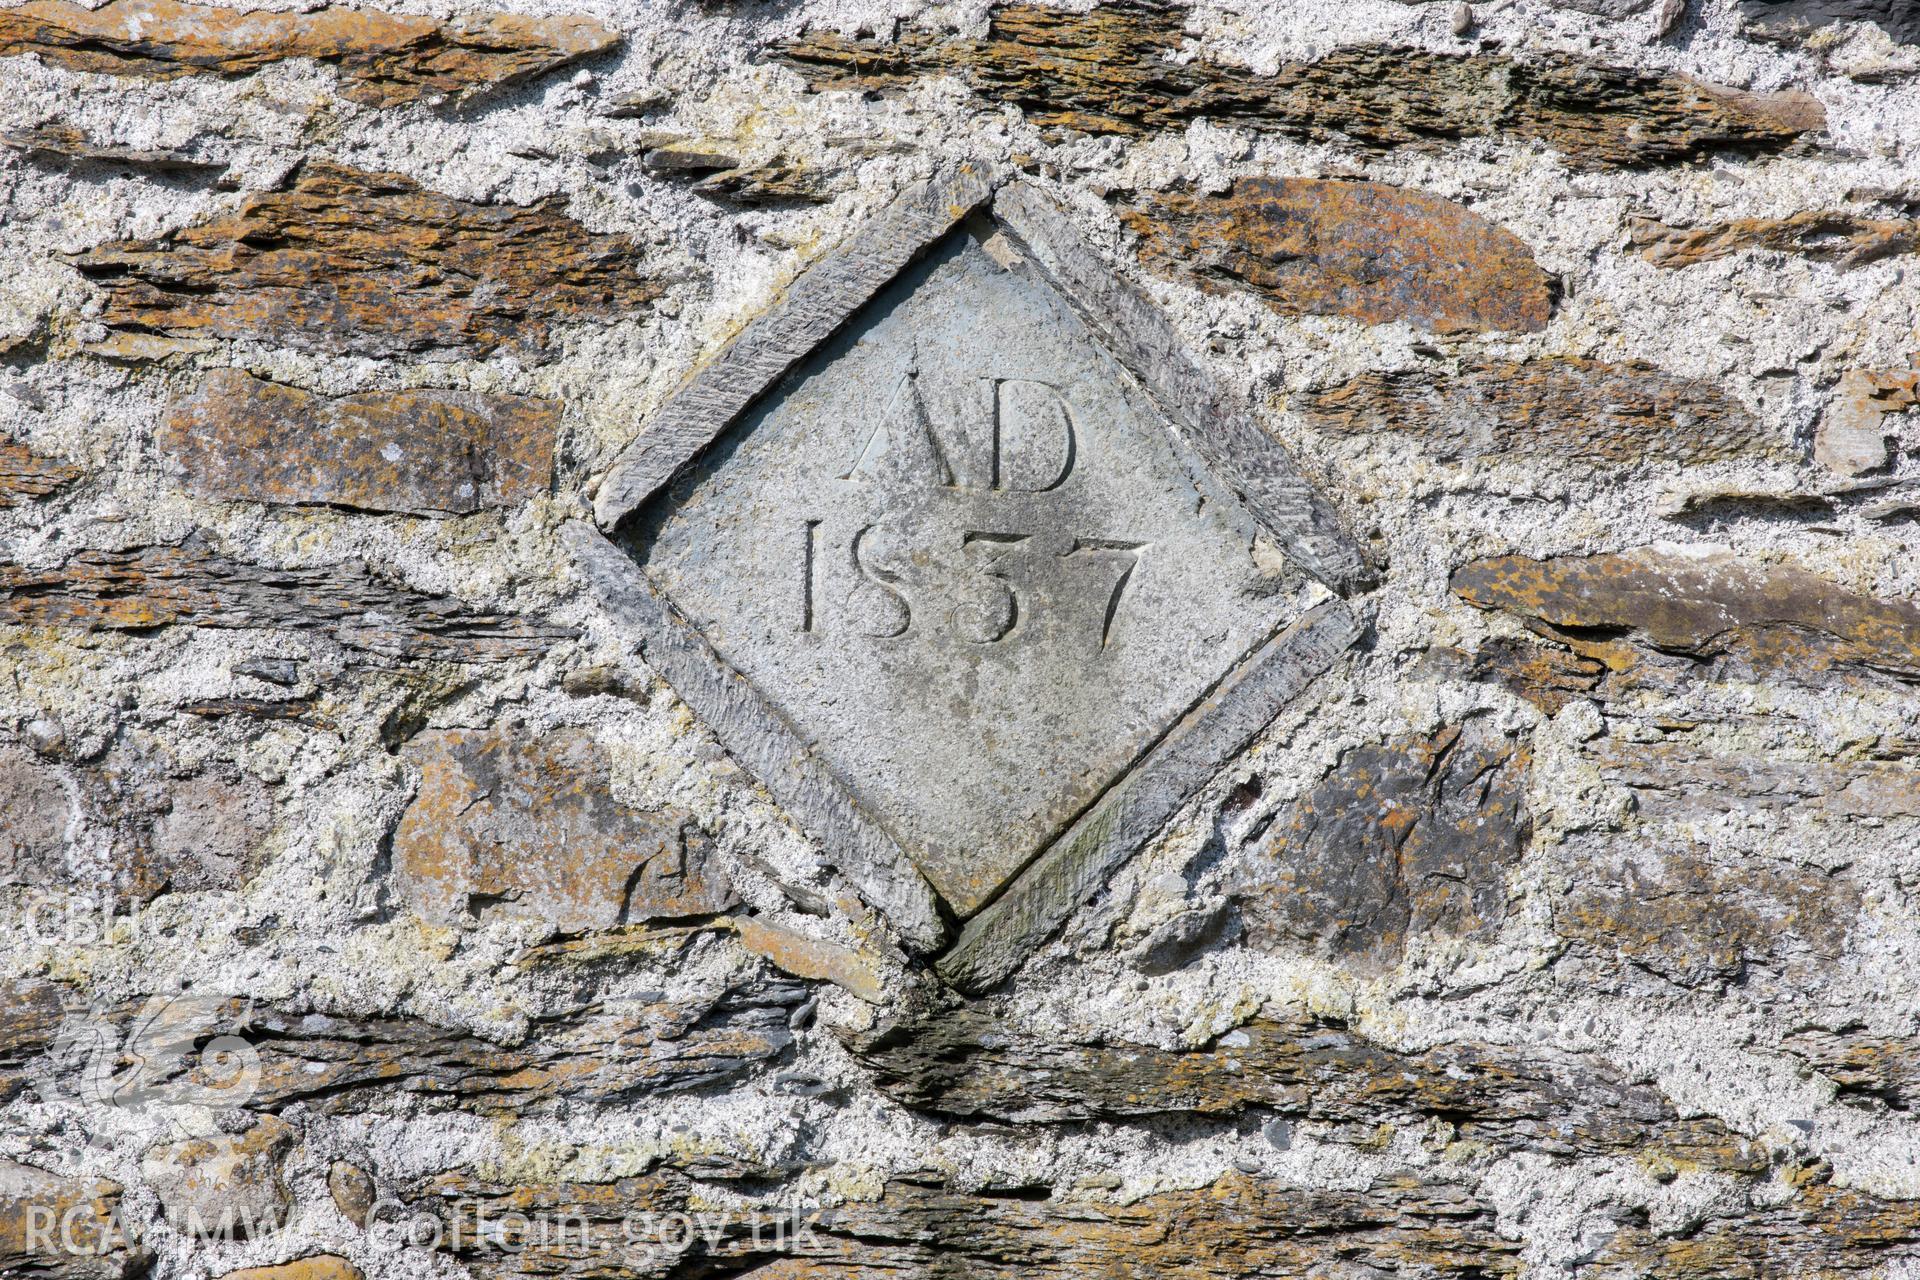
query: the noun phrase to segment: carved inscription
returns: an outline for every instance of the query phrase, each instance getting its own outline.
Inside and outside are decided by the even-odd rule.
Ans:
[[[1209,482],[1147,400],[1050,288],[960,233],[906,274],[764,401],[648,511],[631,548],[657,584],[728,665],[745,678],[916,864],[959,916],[970,916],[1240,661],[1295,615],[1292,571],[1256,549],[1252,520]]]
[[[1023,601],[1015,557],[1045,555],[1072,560],[1089,571],[1072,575],[1077,595],[1096,593],[1104,604],[1090,633],[1094,649],[1109,645],[1121,602],[1147,543],[1126,539],[978,529],[944,530],[934,538],[956,545],[916,546],[899,539],[891,547],[911,562],[936,563],[957,545],[959,571],[935,585],[933,598],[914,599],[903,586],[906,577],[867,542],[881,526],[872,522],[853,528],[842,547],[822,545],[823,516],[801,520],[797,630],[812,633],[828,631],[822,608],[823,593],[845,602],[849,630],[875,640],[905,636],[915,625],[939,625],[967,644],[995,644],[1009,639],[1037,605]],[[964,433],[935,423],[921,391],[919,370],[911,364],[900,380],[881,420],[863,436],[855,458],[836,477],[840,482],[906,489],[963,489],[944,441],[982,435],[989,455],[971,472],[984,476],[983,493],[1045,494],[1059,490],[1073,474],[1077,452],[1074,408],[1062,388],[1042,380],[981,375],[974,379],[990,422],[985,433]]]

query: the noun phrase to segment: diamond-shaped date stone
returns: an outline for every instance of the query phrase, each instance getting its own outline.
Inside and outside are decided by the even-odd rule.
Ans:
[[[1214,487],[1123,371],[1046,283],[995,256],[972,229],[961,229],[889,287],[643,514],[628,545],[670,600],[805,738],[961,917],[973,914],[1213,684],[1294,613],[1297,577],[1256,535],[1251,519]]]
[[[938,967],[956,986],[981,990],[1005,976],[1353,640],[1357,620],[1310,575],[1338,587],[1365,580],[1365,560],[1285,454],[1194,366],[1152,305],[1104,269],[1046,198],[1018,184],[1003,189],[967,172],[906,193],[698,371],[622,456],[598,492],[598,516],[614,540],[576,529],[580,561],[612,610],[639,628],[647,657],[917,948],[938,946],[953,919],[967,924]]]

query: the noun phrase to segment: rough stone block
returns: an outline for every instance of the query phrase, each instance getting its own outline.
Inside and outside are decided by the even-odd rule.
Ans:
[[[431,922],[454,923],[495,911],[547,921],[565,932],[605,929],[631,921],[713,914],[736,901],[708,840],[682,814],[635,810],[612,795],[607,755],[589,730],[559,730],[530,741],[489,731],[454,730],[425,733],[411,741],[405,755],[422,771],[419,792],[394,834],[393,855],[397,881],[416,911]]]
[[[41,569],[0,562],[0,625],[136,632],[173,625],[221,629],[280,629],[323,634],[352,650],[386,660],[427,659],[481,663],[537,656],[575,632],[506,615],[472,609],[451,598],[418,592],[387,582],[358,562],[315,568],[277,569],[235,560],[215,552],[196,536],[177,546],[153,546],[114,551],[78,551],[57,567]]]
[[[168,1223],[174,1230],[220,1241],[248,1239],[270,1234],[284,1224],[294,1205],[284,1167],[298,1140],[298,1131],[275,1116],[262,1116],[243,1133],[198,1137],[150,1148],[140,1161],[143,1178],[159,1197]]]
[[[306,350],[387,357],[410,354],[483,357],[506,345],[531,360],[548,358],[553,332],[569,323],[623,316],[657,298],[661,285],[646,272],[646,248],[628,236],[593,234],[563,211],[564,198],[550,198],[524,208],[470,203],[427,190],[399,174],[367,172],[313,158],[304,162],[288,189],[250,194],[235,212],[149,240],[107,243],[71,257],[72,264],[104,291],[103,322],[111,329],[173,337],[277,342]]]
[[[1883,469],[1889,460],[1887,417],[1907,411],[1920,403],[1920,370],[1884,372],[1851,369],[1843,375],[1816,431],[1814,460],[1843,475],[1856,476]]]
[[[157,436],[157,448],[185,477],[188,489],[201,497],[274,503],[324,503],[376,511],[468,513],[546,495],[550,484],[560,403],[531,397],[450,391],[382,391],[328,398],[228,369],[209,372],[193,395],[177,405]]]
[[[1420,371],[1366,373],[1336,386],[1296,393],[1287,407],[1315,430],[1351,437],[1405,436],[1446,461],[1482,461],[1509,457],[1624,466],[1660,461],[1696,464],[1781,453],[1784,444],[1718,386],[1670,374],[1644,362],[1617,363],[1550,357],[1522,362],[1465,362],[1457,372],[1431,373]]]
[[[1225,195],[1163,196],[1128,207],[1123,221],[1142,238],[1141,256],[1160,270],[1191,275],[1204,285],[1246,287],[1288,314],[1343,314],[1370,324],[1401,321],[1440,332],[1498,330],[1533,332],[1545,328],[1551,313],[1552,283],[1523,241],[1458,204],[1425,192],[1378,183],[1291,178],[1242,178]]]
[[[1318,141],[1339,140],[1375,149],[1444,147],[1460,139],[1503,136],[1541,141],[1581,169],[1679,163],[1723,151],[1773,153],[1825,124],[1819,100],[1803,92],[1755,94],[1707,84],[1684,76],[1644,71],[1553,53],[1514,58],[1485,52],[1469,56],[1371,44],[1341,46],[1314,61],[1285,63],[1270,77],[1190,53],[1186,45],[1187,9],[1176,5],[1127,0],[1082,13],[1014,3],[994,11],[984,40],[911,32],[891,42],[816,33],[776,46],[776,60],[799,71],[815,89],[886,89],[932,75],[955,75],[988,100],[1019,107],[1036,124],[1085,132],[1131,134],[1183,128],[1198,116]]]
[[[1869,22],[1876,24],[1895,41],[1908,44],[1920,44],[1920,11],[1908,0],[1738,0],[1737,11],[1745,18],[1748,30],[1771,38],[1801,40],[1819,29],[1840,23]]]
[[[338,5],[321,6],[304,12],[249,11],[160,0],[110,0],[100,7],[57,0],[31,0],[0,12],[0,56],[33,53],[54,64],[84,71],[167,79],[194,74],[239,75],[288,58],[310,58],[338,67],[346,83],[344,97],[373,106],[396,106],[431,94],[468,93],[529,77],[616,46],[618,34],[585,17],[533,17],[497,12],[468,14],[448,21]]]
[[[1307,797],[1282,814],[1240,859],[1230,881],[1252,945],[1263,948],[1304,947],[1366,962],[1392,964],[1408,945],[1428,935],[1455,936],[1497,928],[1507,906],[1506,873],[1525,851],[1531,828],[1524,804],[1529,755],[1525,749],[1473,722],[1431,735],[1353,749]]]
[[[145,1272],[150,1256],[128,1239],[119,1222],[122,1187],[107,1180],[70,1179],[31,1165],[0,1159],[0,1273],[36,1280],[128,1280]]]
[[[1702,663],[1728,663],[1759,678],[1816,680],[1827,674],[1868,678],[1875,672],[1907,681],[1920,679],[1920,608],[1909,602],[1865,596],[1803,569],[1746,562],[1721,554],[1680,557],[1645,548],[1638,552],[1536,559],[1510,555],[1475,561],[1454,571],[1450,585],[1455,594],[1474,606],[1513,613],[1566,636],[1619,634],[1662,653],[1684,655]]]
[[[1628,221],[1631,242],[1644,258],[1659,267],[1678,268],[1721,259],[1753,248],[1774,251],[1853,268],[1920,249],[1920,219],[1875,219],[1843,211],[1810,211],[1777,218],[1751,218],[1694,228],[1673,227],[1650,218],[1634,217]]]
[[[0,437],[0,510],[53,494],[84,474],[79,468],[47,458],[15,442]]]

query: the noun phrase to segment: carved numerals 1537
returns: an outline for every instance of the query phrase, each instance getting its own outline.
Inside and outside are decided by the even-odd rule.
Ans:
[[[854,533],[846,548],[847,561],[856,579],[855,592],[864,598],[852,625],[860,634],[891,639],[931,620],[944,623],[956,637],[975,644],[992,644],[1004,640],[1019,627],[1034,603],[1022,595],[1011,573],[1013,557],[1038,553],[1029,534],[967,530],[961,536],[961,561],[966,570],[944,582],[943,599],[910,598],[901,575],[878,564],[864,546],[876,527],[867,524]],[[1111,643],[1121,606],[1147,544],[1116,539],[1076,538],[1059,557],[1074,567],[1085,566],[1086,590],[1100,592],[1097,643],[1101,648]],[[799,629],[804,632],[824,631],[819,605],[823,552],[820,520],[803,522]]]

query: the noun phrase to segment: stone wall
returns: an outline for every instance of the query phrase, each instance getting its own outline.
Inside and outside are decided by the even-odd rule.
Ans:
[[[170,0],[29,0],[0,10],[0,1273],[63,1280],[576,1277],[1920,1277],[1920,413],[1920,10],[1909,0],[1341,0],[1072,8],[836,0],[513,0],[207,7]],[[1080,841],[1112,853],[986,960],[963,919],[1005,879],[969,883],[964,914],[874,877],[851,821],[770,750],[755,756],[581,559],[618,459],[671,433],[677,396],[838,270],[876,291],[919,250],[872,221],[960,172],[1046,205],[1207,405],[1169,430],[1227,469],[1267,589],[1352,619],[1355,639],[1178,786]],[[1261,485],[1281,482],[1324,539],[1290,541]]]

